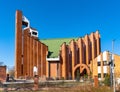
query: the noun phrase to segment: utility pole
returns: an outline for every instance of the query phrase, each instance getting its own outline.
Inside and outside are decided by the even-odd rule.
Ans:
[[[113,92],[117,92],[115,90],[115,78],[114,74],[115,76],[114,69],[114,41],[116,40],[113,40],[112,43],[112,64],[113,62],[112,67],[113,79]]]
[[[112,53],[108,54],[110,55],[110,62],[109,60],[110,64],[109,62],[110,68],[110,77],[111,89],[113,86],[113,79],[112,66]]]

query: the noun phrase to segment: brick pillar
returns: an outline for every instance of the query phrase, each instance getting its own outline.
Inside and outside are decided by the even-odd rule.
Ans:
[[[70,62],[69,57],[70,59],[69,54],[69,48],[67,44],[66,47],[66,76],[67,80],[70,74],[70,63],[69,65]]]
[[[62,49],[61,55],[62,59],[62,78],[63,76],[65,80],[66,78],[66,43],[63,43],[61,47]]]
[[[27,36],[27,64],[28,62],[27,67],[27,73],[29,77],[30,75],[30,38],[31,37]]]
[[[79,37],[78,42],[79,54],[79,61],[80,59],[79,63],[82,64],[83,57],[82,54],[83,54],[82,51],[83,50],[82,45],[82,39],[80,38]]]
[[[16,37],[15,44],[15,78],[19,78],[17,77],[21,76],[21,72],[22,68],[21,70],[22,58],[22,12],[20,11],[16,11],[16,28],[15,37],[16,35],[15,39]]]
[[[39,62],[38,64],[39,59],[38,46],[38,41],[36,41],[36,62],[37,72],[37,76],[39,73],[38,74],[39,70],[39,64],[38,66]]]
[[[75,54],[76,54],[75,51],[75,43],[73,39],[70,44],[70,46],[72,54],[72,79],[75,79],[74,73],[75,61],[76,63]]]
[[[97,51],[97,55],[99,55],[101,51],[100,44],[100,35],[98,31],[96,31],[95,36],[96,34],[96,39]]]
[[[95,57],[95,48],[96,50],[95,45],[95,40],[93,32],[91,36],[93,37],[91,37],[92,41],[91,39],[92,45],[92,59],[96,58]]]
[[[26,62],[28,62],[27,57],[28,53],[27,55],[28,46],[28,42],[27,44],[28,40],[27,38],[29,29],[25,30],[24,29],[23,40],[23,76],[25,76],[27,72],[27,67],[28,63]]]
[[[35,42],[34,46],[35,44],[34,49],[34,58],[35,56],[34,61],[34,67],[35,65],[38,69],[37,64],[37,53],[38,55],[37,50],[37,40],[35,40]]]
[[[33,37],[33,68],[36,67],[37,69],[37,45],[36,38]],[[33,77],[35,74],[33,70],[33,72]],[[36,74],[37,74],[37,73],[36,72]]]
[[[79,54],[79,61],[80,59],[79,63],[82,64],[83,60],[83,47],[82,38],[79,38],[78,41]],[[81,70],[83,69],[80,67],[80,72],[83,72]]]
[[[49,67],[49,63],[46,59],[46,77],[49,77],[49,72],[50,70],[49,69],[50,65]],[[46,51],[47,49],[46,56],[47,58],[48,52],[48,46],[47,48]]]
[[[60,71],[60,79],[62,76],[62,45],[60,48],[60,65],[59,63]]]
[[[95,56],[95,44],[94,37],[94,33],[91,33],[90,37],[92,48],[91,47],[92,51],[91,49],[92,52],[91,58],[92,57],[91,59],[94,60]],[[91,70],[93,73],[93,62],[91,62]]]
[[[37,62],[38,70],[38,75],[41,76],[41,42],[37,42],[38,46],[38,55],[37,60],[38,58]]]
[[[32,59],[33,57],[32,61],[33,59],[32,63],[32,67],[33,69],[32,68],[33,75],[32,76],[36,75],[35,74],[33,70],[34,68],[35,66],[36,68],[35,63],[35,47],[36,49],[35,45],[35,41],[33,37],[33,52]]]
[[[86,35],[85,38],[86,52],[86,64],[89,65],[89,42],[88,35]]]
[[[98,87],[99,86],[98,81],[98,76],[94,76],[94,87]]]
[[[34,38],[30,37],[30,76],[33,76],[33,39]]]
[[[1,82],[6,81],[6,66],[0,66],[0,80]]]
[[[43,76],[43,61],[44,59],[43,60],[44,54],[43,56],[44,49],[43,48],[43,44],[41,44],[41,76]]]
[[[49,70],[50,72],[49,67],[49,63],[50,62],[46,61],[46,77],[49,77]]]
[[[46,58],[47,48],[45,44],[43,44],[43,54],[42,52],[43,56],[43,75],[46,76]]]

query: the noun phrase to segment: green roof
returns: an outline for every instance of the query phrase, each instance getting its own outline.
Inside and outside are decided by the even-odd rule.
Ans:
[[[76,40],[78,38],[57,38],[53,39],[41,39],[40,41],[48,46],[48,52],[49,50],[48,54],[49,52],[49,56],[47,56],[53,58],[58,57],[59,53],[60,47],[65,41],[67,45],[68,43],[69,45],[69,43],[72,39]]]

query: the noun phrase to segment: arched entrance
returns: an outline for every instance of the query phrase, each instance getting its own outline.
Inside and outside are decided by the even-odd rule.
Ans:
[[[81,72],[80,67],[78,67],[75,71],[74,73],[75,79],[79,79],[77,78],[81,79],[79,78],[87,77],[88,76],[87,71],[86,69],[83,69],[81,73],[80,70]]]
[[[80,76],[88,75],[87,72],[87,70],[85,68],[80,74]]]
[[[79,76],[83,76],[88,75],[89,77],[90,73],[90,70],[88,66],[84,64],[79,64],[75,66],[73,72],[74,73],[73,76],[74,79],[78,77]]]

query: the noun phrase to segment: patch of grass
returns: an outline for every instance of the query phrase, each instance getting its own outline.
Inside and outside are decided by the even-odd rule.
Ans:
[[[45,85],[46,84],[42,85],[44,84],[39,85],[39,91],[36,91],[28,89],[26,88],[31,88],[32,89],[33,88],[33,84],[29,84],[19,85],[15,85],[20,88],[22,89],[18,90],[14,90],[16,91],[11,90],[11,91],[9,89],[9,92],[18,92],[18,91],[21,92],[113,92],[113,89],[109,88],[111,87],[105,86],[93,87],[93,85],[91,84],[86,83],[74,82],[71,82],[67,83],[63,83],[53,84],[53,83]],[[120,91],[116,91],[116,92],[120,92]],[[8,89],[10,87],[9,85]],[[1,90],[0,92],[2,92]]]
[[[101,87],[96,88],[92,86],[75,86],[77,87],[65,88],[51,88],[45,91],[40,91],[42,92],[112,92],[112,90],[108,87],[107,86]],[[50,91],[48,91],[48,90],[49,90]]]

